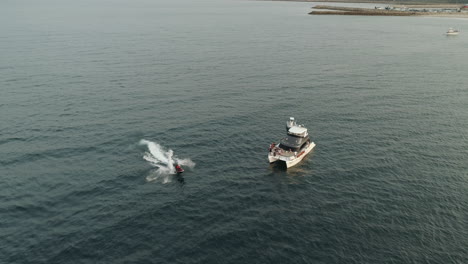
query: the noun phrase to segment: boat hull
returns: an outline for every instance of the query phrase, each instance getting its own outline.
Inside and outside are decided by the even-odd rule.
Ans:
[[[281,162],[285,164],[286,168],[289,168],[294,166],[300,162],[315,146],[316,145],[314,142],[310,142],[309,146],[305,149],[300,152],[297,156],[288,156],[276,155],[276,156],[271,153],[268,156],[270,164],[271,163],[277,162]]]
[[[280,156],[274,156],[270,154],[268,155],[269,163],[273,163],[277,161],[278,161],[279,157]]]

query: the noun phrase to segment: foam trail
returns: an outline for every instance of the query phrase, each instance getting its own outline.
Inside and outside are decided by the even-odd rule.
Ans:
[[[153,157],[157,160],[166,164],[168,164],[168,158],[164,155],[164,151],[162,147],[158,144],[155,142],[153,142],[146,140],[143,139],[139,141],[141,145],[147,145],[150,152]]]
[[[146,177],[147,181],[153,181],[161,179],[164,184],[172,181],[169,175],[176,173],[174,166],[175,163],[178,163],[183,166],[192,169],[194,168],[195,164],[192,160],[188,159],[181,159],[174,156],[174,152],[170,149],[166,151],[160,144],[147,140],[143,139],[138,143],[141,145],[146,145],[149,152],[145,152],[143,158],[147,161],[153,166],[157,168],[157,170],[150,172],[152,173]]]

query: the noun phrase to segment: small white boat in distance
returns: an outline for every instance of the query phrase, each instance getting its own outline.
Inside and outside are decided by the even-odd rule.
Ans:
[[[458,35],[459,33],[459,31],[455,29],[451,28],[450,27],[446,33],[446,35]]]
[[[309,139],[308,130],[302,125],[297,125],[293,117],[291,117],[286,126],[287,133],[287,137],[283,138],[279,143],[273,143],[270,145],[268,157],[270,163],[278,162],[286,164],[286,168],[290,168],[298,163],[315,147],[315,143]]]

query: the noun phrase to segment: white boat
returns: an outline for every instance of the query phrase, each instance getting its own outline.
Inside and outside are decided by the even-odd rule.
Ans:
[[[273,143],[270,145],[268,157],[270,163],[278,162],[286,164],[286,168],[290,168],[298,163],[315,147],[315,143],[310,140],[307,128],[302,125],[297,125],[295,120],[292,116],[286,125],[287,135],[285,138],[281,139],[279,143]]]
[[[446,33],[446,35],[458,35],[459,33],[459,31],[455,29],[451,28],[450,27]]]

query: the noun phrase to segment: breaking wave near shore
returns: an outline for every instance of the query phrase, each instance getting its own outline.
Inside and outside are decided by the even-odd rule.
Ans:
[[[162,146],[156,142],[151,141],[143,139],[139,143],[140,145],[144,145],[148,148],[143,157],[147,161],[155,168],[146,178],[147,181],[155,181],[161,179],[163,183],[171,182],[171,175],[176,174],[174,164],[178,163],[185,168],[193,169],[195,164],[192,160],[188,158],[184,159],[175,156],[172,149],[167,149]]]

